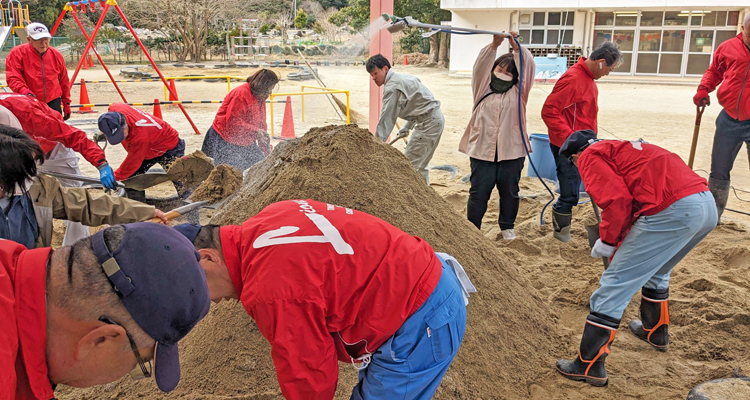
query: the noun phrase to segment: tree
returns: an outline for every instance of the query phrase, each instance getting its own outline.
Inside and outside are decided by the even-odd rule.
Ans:
[[[328,9],[332,7],[338,10],[349,5],[349,0],[319,0],[319,4],[321,5],[323,9]]]
[[[282,44],[286,44],[288,38],[287,31],[288,27],[292,24],[292,18],[291,13],[287,12],[283,12],[273,16],[272,18],[276,27],[276,29],[280,31],[282,38]]]
[[[399,0],[394,3],[394,13],[399,16],[405,16],[409,15],[422,22],[430,24],[440,24],[441,21],[450,19],[451,13],[440,8],[440,0]],[[441,35],[435,34],[429,37],[430,45],[430,62],[437,64],[440,60],[439,44]],[[447,47],[445,57],[447,58]],[[446,36],[443,40],[448,40]]]
[[[369,32],[364,32],[364,28],[370,25],[369,17],[370,19],[370,0],[350,0],[350,4],[339,11],[337,16],[329,18],[329,21],[336,23],[339,27],[346,23],[355,30],[363,34],[366,38]]]
[[[260,33],[264,35],[265,35],[270,31],[271,27],[267,24],[263,24],[259,29]]]
[[[181,50],[178,54],[178,59],[182,61],[189,57],[192,62],[198,62],[202,59],[205,52],[207,39],[211,28],[218,28],[222,31],[226,31],[227,23],[222,21],[232,21],[247,4],[244,0],[229,1],[219,0],[130,0],[124,4],[129,15],[137,26],[149,28],[163,32],[169,36],[174,35],[181,43]]]
[[[333,7],[331,7],[322,14],[316,24],[320,32],[316,31],[316,33],[322,34],[325,39],[330,43],[339,41],[338,36],[342,26],[345,22],[345,20],[341,21],[337,20],[337,16],[339,13],[337,9]]]
[[[297,11],[297,15],[294,19],[294,25],[297,29],[301,29],[306,27],[308,23],[308,16],[302,8]]]
[[[24,2],[24,3],[29,5],[29,11],[32,21],[44,23],[51,30],[57,18],[63,9],[68,0],[29,0]]]

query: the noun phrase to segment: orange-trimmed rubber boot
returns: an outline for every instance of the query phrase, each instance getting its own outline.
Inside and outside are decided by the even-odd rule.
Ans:
[[[628,324],[630,331],[637,337],[649,343],[657,350],[666,352],[669,342],[668,327],[669,323],[668,300],[668,289],[654,289],[642,288],[642,297],[640,307],[640,313],[641,319],[632,320]]]
[[[578,356],[573,360],[562,359],[557,361],[556,366],[557,371],[565,377],[572,380],[585,382],[598,387],[605,386],[609,383],[604,361],[610,352],[610,345],[613,341],[620,321],[611,318],[604,315],[592,312],[587,318],[581,342]]]

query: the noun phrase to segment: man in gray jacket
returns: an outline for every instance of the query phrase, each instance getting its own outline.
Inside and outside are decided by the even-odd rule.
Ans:
[[[378,54],[367,60],[366,69],[377,86],[384,86],[383,105],[375,136],[382,140],[387,141],[398,117],[409,121],[399,130],[399,134],[407,134],[413,128],[414,132],[405,149],[405,155],[429,185],[429,177],[428,164],[432,157],[438,144],[443,131],[445,122],[440,107],[440,103],[417,77],[395,73],[391,68],[390,62],[383,55]]]

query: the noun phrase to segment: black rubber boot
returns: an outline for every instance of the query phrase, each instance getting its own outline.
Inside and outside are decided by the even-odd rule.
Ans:
[[[667,351],[667,347],[669,343],[668,327],[669,323],[668,302],[668,289],[654,289],[642,288],[642,297],[640,307],[640,313],[641,319],[632,320],[628,324],[629,329],[634,335],[650,344],[656,349],[660,351]]]
[[[615,337],[620,321],[592,311],[587,317],[578,355],[574,360],[561,359],[556,362],[556,370],[565,377],[572,380],[585,382],[598,387],[607,385],[608,379],[605,367],[605,359],[610,351],[610,345]]]
[[[570,242],[571,238],[570,231],[570,227],[572,219],[572,213],[560,213],[553,209],[552,211],[553,215],[553,225],[554,229],[553,236],[564,243]]]
[[[718,219],[720,220],[722,214],[725,209],[728,200],[730,187],[730,180],[722,180],[711,178],[709,178],[708,183],[709,189],[714,197],[717,207]]]

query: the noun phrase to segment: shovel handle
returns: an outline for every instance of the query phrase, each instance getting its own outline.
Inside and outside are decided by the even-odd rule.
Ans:
[[[166,213],[165,212],[165,217],[166,217],[168,221],[170,221],[182,215],[178,212],[173,210]],[[159,217],[155,217],[151,219],[150,218],[149,222],[156,223],[161,223],[162,221]]]
[[[704,112],[706,105],[704,102],[702,105],[696,107],[696,117],[694,129],[688,163],[689,168],[693,169],[693,167],[699,134],[700,126],[703,112]]]

